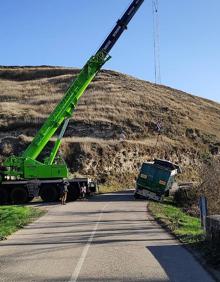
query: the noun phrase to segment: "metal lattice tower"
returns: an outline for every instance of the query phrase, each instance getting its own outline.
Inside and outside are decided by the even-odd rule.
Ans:
[[[160,57],[160,39],[159,20],[159,4],[158,0],[152,0],[152,5],[153,23],[153,32],[154,50],[154,69],[155,83],[160,84],[161,84],[161,76]]]

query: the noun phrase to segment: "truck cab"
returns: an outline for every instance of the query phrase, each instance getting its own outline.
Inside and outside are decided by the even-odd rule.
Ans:
[[[158,201],[163,201],[164,195],[168,194],[169,189],[170,189],[175,181],[175,176],[182,171],[179,166],[173,163],[166,160],[156,159],[152,162],[144,162],[141,167],[139,174],[136,181],[136,187],[134,195],[135,198],[141,198],[152,199]]]

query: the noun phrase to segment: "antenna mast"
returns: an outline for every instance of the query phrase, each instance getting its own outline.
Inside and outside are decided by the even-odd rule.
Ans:
[[[161,84],[161,78],[160,59],[160,41],[159,22],[159,4],[158,0],[152,0],[152,5],[153,23],[153,30],[154,48],[154,68],[155,84]]]

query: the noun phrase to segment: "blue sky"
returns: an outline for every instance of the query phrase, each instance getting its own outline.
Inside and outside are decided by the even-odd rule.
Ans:
[[[131,0],[9,0],[0,0],[0,65],[48,65],[82,67],[89,57],[94,54],[121,15],[131,2]],[[161,83],[199,96],[220,102],[220,85],[219,81],[220,67],[220,19],[219,15],[220,7],[220,0],[159,0],[160,22],[160,47],[161,69]],[[153,29],[152,20],[152,0],[146,0],[129,25],[128,29],[119,40],[111,52],[112,58],[105,66],[105,68],[119,71],[149,81],[154,81]]]

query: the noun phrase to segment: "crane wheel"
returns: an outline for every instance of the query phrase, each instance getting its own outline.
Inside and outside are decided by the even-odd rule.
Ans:
[[[53,186],[43,186],[40,190],[40,196],[44,202],[50,202],[57,201],[59,197],[57,189]]]
[[[0,204],[4,204],[8,202],[8,193],[6,189],[2,187],[0,187]]]
[[[15,187],[17,188],[13,188],[10,195],[11,202],[14,204],[22,204],[27,203],[28,199],[28,194],[27,190],[23,187]]]

